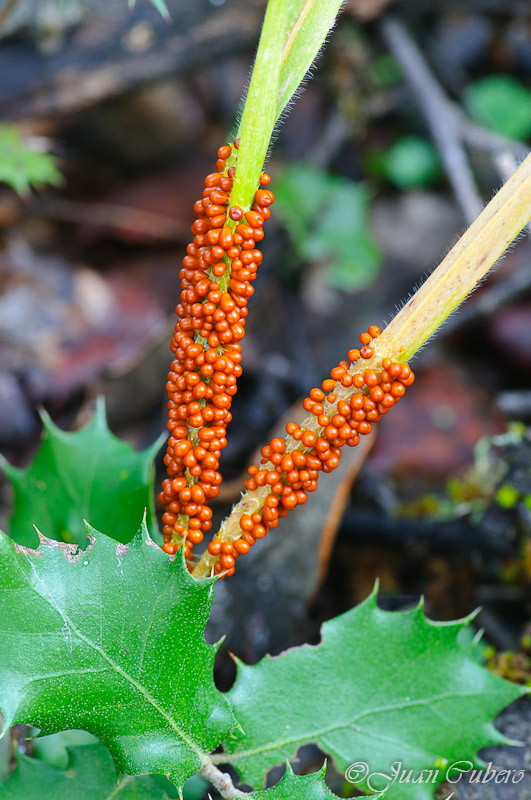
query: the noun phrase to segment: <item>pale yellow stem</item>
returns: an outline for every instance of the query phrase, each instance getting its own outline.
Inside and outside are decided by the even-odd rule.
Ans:
[[[531,153],[502,187],[423,285],[410,299],[383,332],[378,341],[378,351],[385,356],[407,361],[413,356],[444,321],[478,284],[531,218]]]

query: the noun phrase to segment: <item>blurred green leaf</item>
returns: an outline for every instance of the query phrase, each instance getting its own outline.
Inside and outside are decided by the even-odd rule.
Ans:
[[[133,777],[123,776],[118,786],[116,774],[111,755],[101,743],[67,748],[66,754],[67,762],[64,768],[58,768],[45,762],[16,752],[16,769],[5,782],[0,783],[0,797],[4,800],[82,800],[108,800],[113,797],[117,800],[168,800],[168,796],[150,776]]]
[[[509,75],[492,75],[481,79],[469,85],[465,91],[464,98],[464,104],[469,113],[479,124],[513,139],[528,139],[531,135],[531,92],[515,78]]]
[[[69,762],[68,748],[75,748],[89,744],[97,744],[98,740],[91,734],[82,730],[69,730],[60,732],[46,736],[38,737],[39,729],[35,728],[32,731],[32,735],[37,737],[33,741],[33,756],[59,769],[66,770]]]
[[[441,171],[439,156],[432,144],[423,138],[412,136],[402,138],[391,147],[385,156],[383,162],[383,170],[386,177],[398,188],[406,191],[429,185],[439,178]]]
[[[99,758],[110,762],[113,779],[115,775],[111,757],[101,743],[91,734],[82,730],[68,730],[45,736],[38,736],[38,729],[33,729],[31,734],[37,737],[33,741],[33,758],[43,761],[59,770],[67,770],[72,753],[84,753],[91,754],[95,762]],[[202,800],[208,787],[208,782],[198,774],[186,780],[182,788],[182,800]],[[164,794],[164,798],[171,800],[179,800],[180,796],[179,790],[163,774],[152,774],[148,782],[149,786],[155,784]],[[135,787],[140,787],[140,779],[134,779],[132,783]],[[85,745],[97,745],[93,748],[86,748]],[[31,800],[25,796],[18,800]],[[135,794],[135,800],[141,800]],[[109,771],[106,763],[105,770]],[[128,800],[134,799],[128,796]],[[96,764],[92,766],[93,771]]]
[[[385,87],[394,85],[402,79],[403,74],[399,64],[392,54],[386,53],[374,58],[369,67],[369,75],[376,86]]]
[[[288,232],[299,255],[303,260],[327,262],[326,279],[332,285],[346,291],[356,290],[370,284],[377,274],[381,264],[381,253],[370,231],[368,216],[369,196],[365,184],[337,177],[316,167],[303,163],[298,163],[286,168],[276,182],[275,190],[277,215]]]
[[[518,501],[520,496],[520,493],[517,488],[509,484],[505,484],[499,488],[496,494],[496,499],[502,508],[510,509],[514,507]]]
[[[54,159],[51,155],[36,150],[28,146],[24,141],[17,127],[3,123],[0,127],[0,182],[7,183],[20,195],[25,195],[33,188],[39,189],[48,184],[57,185],[62,181],[61,173],[57,170]]]
[[[278,177],[275,183],[275,209],[282,223],[286,228],[297,246],[302,246],[310,225],[317,216],[323,203],[323,195],[329,191],[330,177],[326,172],[305,163],[294,163],[283,170],[282,174]]]

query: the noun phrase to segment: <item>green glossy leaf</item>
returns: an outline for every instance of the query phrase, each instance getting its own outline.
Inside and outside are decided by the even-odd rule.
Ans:
[[[281,222],[286,228],[297,245],[302,247],[313,222],[317,217],[323,205],[323,201],[330,188],[330,175],[326,172],[307,163],[302,162],[293,164],[285,168],[275,181],[275,211]]]
[[[502,680],[479,665],[470,644],[461,643],[458,636],[468,620],[452,623],[435,623],[425,617],[420,606],[408,612],[392,613],[378,609],[374,592],[363,604],[324,624],[321,645],[297,647],[275,658],[266,657],[254,667],[238,662],[237,680],[228,695],[244,733],[225,742],[226,758],[239,772],[244,782],[256,787],[262,784],[265,775],[271,767],[294,757],[300,746],[313,742],[333,758],[342,772],[355,762],[368,764],[368,774],[380,772],[392,777],[391,766],[397,761],[415,773],[458,760],[477,762],[477,749],[507,740],[491,724],[498,711],[526,691]],[[386,794],[387,800],[425,800],[432,797],[437,784],[393,784]],[[359,769],[355,779],[364,789],[381,790],[387,786],[383,777],[370,784]],[[437,781],[444,780],[443,770]]]
[[[92,732],[109,749],[119,774],[139,775],[160,772],[178,786],[201,768],[205,756],[231,731],[234,722],[226,697],[217,691],[212,676],[216,647],[206,644],[203,632],[212,601],[213,580],[198,581],[190,576],[180,553],[173,561],[150,540],[145,524],[129,545],[120,544],[88,527],[92,542],[86,551],[42,537],[39,551],[22,549],[4,534],[0,534],[0,705],[5,727],[22,722],[35,725],[44,735],[71,728]]]
[[[4,800],[109,800],[112,796],[112,800],[168,800],[168,796],[150,776],[137,777],[126,776],[121,779],[119,785],[111,756],[101,743],[82,746],[67,749],[68,762],[64,770],[17,752],[15,770],[7,780],[0,784],[0,797]]]
[[[439,178],[441,174],[441,164],[437,152],[431,143],[420,137],[408,136],[401,139],[390,148],[383,161],[384,174],[395,186],[405,191],[429,185]]]
[[[531,91],[515,78],[509,75],[492,75],[481,79],[469,85],[465,91],[464,102],[469,114],[479,123],[508,137],[516,139],[528,139],[531,135]]]
[[[163,439],[139,454],[128,444],[113,436],[107,427],[103,403],[99,401],[92,421],[84,428],[75,432],[65,432],[53,424],[47,414],[42,413],[44,428],[41,445],[31,465],[25,470],[17,469],[10,465],[0,456],[0,467],[7,475],[13,488],[15,501],[9,532],[13,539],[24,546],[38,547],[38,538],[33,525],[49,538],[85,545],[87,541],[84,519],[118,541],[127,542],[140,525],[146,508],[148,509],[148,527],[153,536],[158,534],[153,501],[153,461]]]
[[[288,763],[285,774],[275,786],[265,790],[249,793],[250,800],[340,800],[327,786],[324,779],[326,767],[316,773],[300,776],[294,774]]]
[[[56,167],[54,158],[47,153],[36,150],[26,144],[17,127],[3,123],[0,127],[0,182],[6,183],[21,195],[28,193],[32,187],[39,189],[47,184],[56,185],[62,182],[62,176]]]

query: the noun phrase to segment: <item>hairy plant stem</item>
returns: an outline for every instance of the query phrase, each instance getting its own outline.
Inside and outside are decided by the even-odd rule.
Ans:
[[[419,290],[415,293],[382,333],[377,342],[378,351],[385,357],[398,358],[403,361],[410,359],[477,285],[522,230],[531,217],[531,155],[530,154],[502,187]]]
[[[369,368],[380,370],[384,357],[399,361],[408,361],[475,287],[516,237],[531,217],[531,156],[530,154],[499,191],[424,284],[411,298],[373,344],[375,354],[372,359],[357,362],[350,367],[351,374],[362,373]],[[236,541],[241,535],[240,521],[242,514],[260,512],[271,489],[268,485],[245,492],[221,527],[217,535],[223,541]],[[333,405],[324,400],[324,413],[332,417],[337,411],[337,404],[341,399],[348,400],[358,390],[352,387],[344,388],[339,382],[333,391],[337,399]],[[206,550],[192,574],[198,578],[210,575],[217,558]],[[323,430],[313,415],[305,420],[301,427],[321,435]],[[310,452],[298,441],[286,436],[286,452],[297,450]]]
[[[230,203],[248,211],[252,203],[277,118],[277,102],[284,44],[287,35],[288,3],[284,0],[269,0],[267,7],[258,49],[238,133],[240,141],[232,191],[230,197]]]
[[[252,75],[238,132],[240,142],[230,203],[247,211],[251,206],[275,126],[314,61],[342,6],[342,0],[269,0]]]

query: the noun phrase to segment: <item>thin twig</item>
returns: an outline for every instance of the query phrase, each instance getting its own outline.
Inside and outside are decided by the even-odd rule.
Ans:
[[[230,775],[221,771],[208,759],[201,769],[200,774],[210,782],[218,790],[225,800],[236,800],[242,798],[249,800],[249,795],[235,788],[232,782]]]
[[[73,222],[81,222],[104,227],[113,227],[122,231],[165,241],[181,241],[187,235],[189,228],[173,218],[149,211],[111,203],[93,202],[84,202],[61,199],[47,199],[33,209],[33,213],[42,214],[48,217]]]
[[[512,154],[519,160],[523,160],[528,152],[528,148],[522,143],[491,130],[485,128],[471,120],[458,104],[446,99],[448,112],[452,115],[459,130],[463,141],[472,148],[485,151],[494,156],[503,152],[508,152]]]
[[[382,34],[394,56],[400,64],[408,81],[414,90],[420,106],[441,156],[449,180],[466,219],[469,224],[478,216],[483,206],[482,200],[476,185],[461,138],[461,134],[454,114],[449,107],[449,102],[441,87],[429,69],[420,51],[406,29],[396,18],[384,18],[381,24]]]

